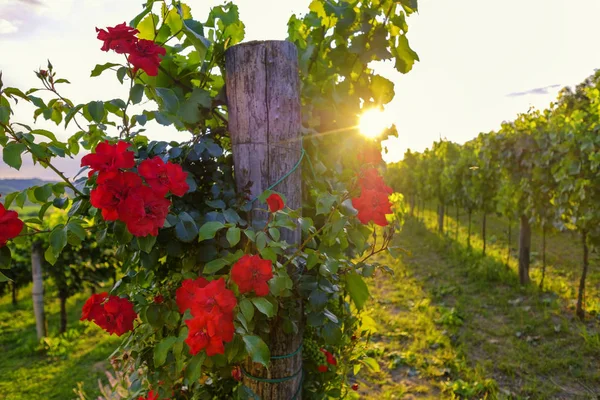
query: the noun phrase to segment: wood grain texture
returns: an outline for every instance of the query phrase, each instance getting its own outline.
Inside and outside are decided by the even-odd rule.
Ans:
[[[301,132],[301,113],[297,51],[292,43],[283,41],[246,42],[231,48],[226,52],[226,82],[230,132],[232,144],[236,185],[239,190],[249,187],[251,199],[258,196],[292,169],[300,159],[302,153]],[[302,374],[297,374],[295,378],[282,383],[263,383],[244,377],[244,384],[254,391],[262,400],[277,399],[292,399],[301,386]],[[252,375],[271,379],[291,376],[302,369],[302,352],[292,357],[273,361],[268,369],[248,360],[243,367]],[[297,335],[285,334],[282,328],[282,320],[276,317],[272,327],[268,343],[272,356],[291,354],[302,344],[302,328]],[[287,206],[293,209],[300,209],[302,196],[301,172],[299,168],[273,189],[285,195]],[[281,229],[281,238],[291,244],[298,245],[301,239],[301,229],[292,230]],[[252,222],[258,225],[267,218],[266,206],[263,210],[253,211],[251,217]],[[301,316],[302,303],[299,299],[294,304],[295,314]],[[290,310],[281,309],[280,313],[288,314]],[[300,318],[295,322],[301,327]],[[301,399],[301,392],[296,398]]]

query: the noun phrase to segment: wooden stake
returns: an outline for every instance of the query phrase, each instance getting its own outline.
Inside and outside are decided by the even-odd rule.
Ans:
[[[301,108],[300,104],[297,50],[292,43],[283,41],[245,42],[226,51],[226,81],[229,117],[229,129],[231,136],[237,190],[249,189],[250,199],[258,196],[294,168],[302,156],[301,129]],[[264,379],[294,378],[278,383],[261,382],[245,376],[243,382],[263,400],[301,398],[302,364],[302,351],[293,356],[281,359],[273,359],[268,370],[258,364],[247,361],[244,367],[249,374]],[[302,342],[301,311],[301,300],[296,300],[293,309],[280,309],[279,315],[295,314],[298,318],[295,322],[299,329],[297,334],[284,333],[283,318],[275,317],[267,343],[273,357],[295,353]],[[272,189],[285,195],[287,207],[298,210],[302,204],[301,172],[299,168]],[[282,229],[281,238],[294,246],[301,241],[301,229],[292,230]],[[263,211],[252,211],[250,217],[254,224],[265,221],[268,213]],[[290,277],[296,274],[295,267],[291,264]]]

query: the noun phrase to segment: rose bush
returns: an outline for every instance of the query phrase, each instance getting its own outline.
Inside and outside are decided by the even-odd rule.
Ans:
[[[406,18],[416,7],[409,1],[329,2],[314,0],[304,18],[291,17],[288,38],[298,48],[302,82],[304,145],[309,163],[303,170],[305,186],[302,213],[285,207],[285,198],[271,188],[256,200],[235,188],[224,85],[224,51],[244,39],[244,26],[233,3],[213,8],[204,24],[194,19],[186,4],[148,1],[143,11],[129,23],[96,30],[101,50],[125,55],[124,64],[108,63],[94,67],[92,77],[113,70],[120,83],[128,82],[127,98],[76,104],[62,95],[57,87],[69,81],[58,77],[52,64],[36,74],[42,86],[24,91],[0,86],[0,142],[5,163],[19,170],[24,152],[42,166],[56,172],[61,181],[6,195],[5,206],[22,205],[26,198],[42,207],[38,218],[19,225],[11,216],[0,220],[13,227],[5,241],[21,234],[48,234],[49,246],[45,254],[47,261],[54,264],[65,247],[79,243],[91,230],[99,243],[114,239],[120,278],[109,293],[93,294],[84,307],[81,317],[124,339],[114,357],[134,358],[135,371],[129,391],[140,398],[253,397],[251,391],[239,382],[245,371],[239,365],[248,358],[267,367],[270,362],[269,339],[274,320],[279,320],[288,335],[303,335],[303,395],[307,398],[355,396],[349,389],[363,365],[376,370],[379,364],[364,353],[373,327],[360,313],[369,295],[364,279],[383,266],[368,261],[372,255],[394,248],[389,246],[403,211],[388,196],[392,193],[381,177],[381,146],[356,134],[356,119],[362,108],[380,106],[393,99],[393,83],[369,69],[369,62],[394,58],[397,70],[407,73],[418,56],[408,47]],[[13,121],[10,100],[31,102],[36,108],[34,115],[65,126],[74,123],[77,131],[64,142],[51,132]],[[153,122],[192,134],[188,142],[150,141],[143,133]],[[54,158],[75,156],[82,148],[91,152],[82,158],[82,177],[71,181],[51,163]],[[38,226],[50,206],[68,209],[68,220],[45,232]],[[300,245],[281,240],[281,230],[293,230],[300,226],[303,236]],[[257,207],[264,209],[263,220],[250,220],[248,212]],[[157,106],[154,110],[141,109],[142,98],[150,100],[143,105]],[[2,262],[6,265],[10,255],[5,251]]]

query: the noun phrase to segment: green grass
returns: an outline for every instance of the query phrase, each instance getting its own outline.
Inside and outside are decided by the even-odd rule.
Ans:
[[[495,218],[488,219],[489,237],[496,236],[488,244],[488,257],[481,257],[481,241],[477,230],[479,218],[474,218],[473,251],[466,248],[466,227],[461,219],[459,226],[459,242],[454,242],[454,220],[450,220],[451,238],[436,234],[435,211],[426,209],[424,223],[411,218],[394,242],[411,253],[398,259],[383,256],[379,261],[395,269],[394,278],[379,273],[370,284],[374,300],[368,314],[377,322],[379,332],[374,338],[374,353],[380,360],[383,372],[369,375],[362,385],[362,392],[372,399],[428,398],[575,399],[597,398],[600,394],[600,321],[593,313],[584,324],[576,319],[572,308],[574,293],[571,288],[578,277],[579,240],[571,234],[553,233],[548,239],[548,267],[546,291],[539,290],[539,261],[535,259],[532,274],[534,284],[521,288],[515,271],[516,261],[512,257],[511,268],[506,268],[506,241],[501,239],[507,226]],[[588,285],[588,310],[596,311],[599,274],[591,273]],[[517,227],[513,225],[513,236],[516,245]],[[541,240],[534,234],[534,247]]]
[[[0,298],[0,351],[2,355],[0,359],[0,396],[3,400],[48,399],[65,400],[77,398],[73,390],[81,381],[86,392],[94,398],[99,396],[98,379],[106,379],[104,372],[108,366],[107,358],[117,346],[120,340],[113,336],[108,335],[98,328],[88,323],[79,321],[82,305],[89,294],[79,294],[68,300],[68,336],[63,340],[57,339],[59,303],[53,290],[45,283],[46,288],[45,305],[50,340],[45,347],[37,342],[31,297],[31,287],[22,289],[19,294],[19,302],[16,308],[11,304],[10,294]]]

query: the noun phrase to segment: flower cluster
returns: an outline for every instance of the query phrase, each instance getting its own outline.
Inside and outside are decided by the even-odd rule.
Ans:
[[[319,372],[323,373],[328,371],[328,364],[330,365],[337,366],[337,361],[335,357],[328,351],[322,348],[319,350],[325,355],[327,364],[320,365],[318,367]]]
[[[231,278],[238,286],[240,293],[246,293],[254,291],[257,296],[266,296],[269,292],[268,282],[273,276],[271,260],[266,260],[262,259],[257,255],[244,255],[233,265],[231,272]]]
[[[204,349],[208,356],[224,353],[224,344],[233,340],[234,331],[233,318],[233,311],[237,304],[236,298],[233,292],[226,288],[225,280],[222,278],[208,282],[203,276],[194,280],[188,279],[182,282],[182,286],[176,291],[176,302],[182,314],[189,308],[193,318],[184,321],[188,327],[188,336],[185,341],[190,348],[190,352],[193,356]]]
[[[107,221],[119,220],[125,223],[129,231],[135,236],[141,237],[149,235],[157,236],[159,228],[163,226],[171,204],[165,197],[169,192],[177,196],[182,196],[189,190],[189,186],[186,182],[187,175],[178,164],[166,163],[158,156],[142,161],[137,169],[138,173],[122,170],[135,168],[134,153],[128,150],[131,144],[121,141],[114,145],[110,145],[108,141],[96,145],[95,153],[82,157],[81,166],[90,166],[90,176],[97,172],[97,187],[91,191],[90,200],[91,204],[102,211],[103,218]],[[147,185],[142,184],[144,179]]]
[[[0,202],[0,248],[5,246],[8,240],[10,240],[14,238],[20,234],[24,226],[23,221],[18,218],[18,213],[14,211],[5,209],[4,205]]]
[[[150,76],[157,76],[159,65],[161,60],[158,56],[164,56],[166,52],[165,48],[161,47],[150,40],[142,39],[138,39],[135,35],[140,32],[138,30],[128,26],[124,23],[109,28],[101,29],[96,28],[97,38],[103,42],[101,50],[105,51],[114,50],[116,53],[128,55],[127,60],[134,68],[134,75],[140,68]]]
[[[193,318],[184,321],[188,327],[188,336],[185,341],[190,348],[190,352],[193,356],[204,349],[209,356],[224,353],[224,343],[230,342],[234,337],[233,311],[238,303],[233,291],[227,289],[224,278],[209,281],[202,277],[184,280],[176,292],[176,302],[181,315],[189,309]],[[231,278],[238,286],[240,293],[255,292],[257,296],[266,296],[269,292],[267,281],[273,277],[271,260],[264,260],[257,256],[245,255],[232,266]]]
[[[394,192],[390,187],[386,185],[378,171],[375,167],[367,167],[362,170],[358,180],[361,192],[360,197],[352,199],[352,205],[358,212],[357,216],[361,223],[366,224],[372,221],[376,224],[382,226],[387,226],[388,222],[385,215],[392,213],[391,205],[388,196]]]
[[[127,299],[116,296],[110,296],[105,292],[98,294],[93,294],[86,302],[83,307],[81,320],[88,320],[93,322],[106,331],[111,334],[115,333],[118,336],[130,331],[133,329],[133,321],[137,318],[137,314],[133,308],[133,304]]]

